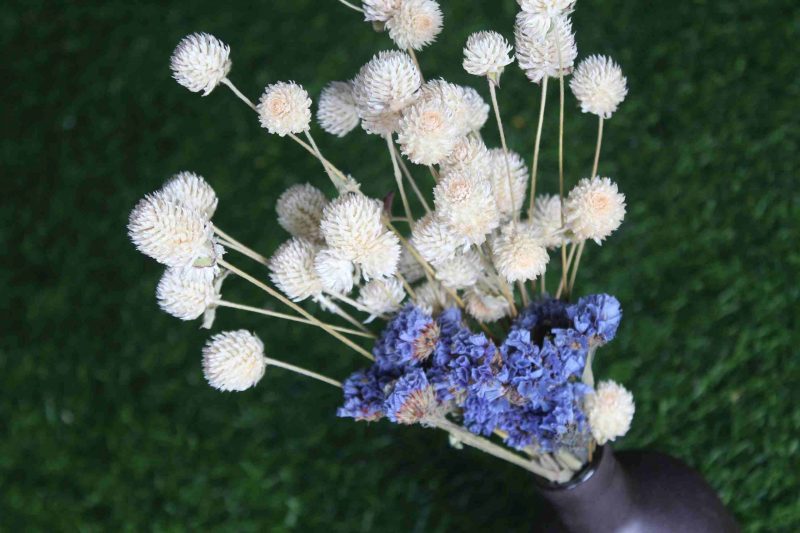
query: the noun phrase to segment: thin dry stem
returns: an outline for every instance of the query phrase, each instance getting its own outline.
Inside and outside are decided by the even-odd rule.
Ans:
[[[406,217],[410,220],[414,220],[403,183],[403,178],[397,161],[392,138],[388,134],[385,138],[390,155],[395,179],[399,190]]]
[[[534,210],[535,201],[536,185],[538,170],[539,155],[542,133],[548,83],[549,77],[545,76],[542,82],[539,116],[534,146],[534,150],[532,162],[530,196],[528,217],[532,218]]]
[[[342,383],[338,381],[310,370],[278,360],[267,357],[264,357],[268,366],[270,365],[285,369],[310,378],[320,381],[339,388],[342,388]]]
[[[496,85],[491,79],[487,78],[489,86],[491,99],[493,107],[503,150],[507,177],[507,183],[509,190],[509,198],[513,214],[513,224],[516,225],[519,215],[518,211],[515,208],[515,202],[508,149],[505,136],[504,129],[499,109],[496,93]]]

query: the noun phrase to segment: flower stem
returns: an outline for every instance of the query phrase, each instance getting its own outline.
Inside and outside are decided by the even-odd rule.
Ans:
[[[215,225],[214,224],[213,229],[216,234],[224,240],[223,244],[264,265],[268,265],[268,259],[230,236],[230,235],[224,232]]]
[[[506,171],[510,205],[512,210],[514,225],[518,220],[519,214],[516,209],[510,165],[508,151],[504,129],[499,109],[496,93],[496,84],[491,79],[487,78],[490,91],[491,99],[494,111],[504,156]]]
[[[342,388],[342,383],[338,381],[309,370],[278,360],[267,357],[265,357],[267,365],[270,365],[282,368],[310,378],[326,383],[339,388]]]
[[[408,53],[412,59],[418,70],[420,75],[420,79],[423,84],[425,83],[424,75],[423,75],[420,64],[414,50],[412,48],[408,48],[407,51]]]
[[[392,163],[395,178],[400,194],[406,217],[411,221],[414,220],[403,183],[403,178],[398,164],[396,158],[392,137],[388,134],[385,138]]]
[[[555,33],[556,47],[558,51],[559,77],[559,96],[560,100],[559,119],[558,168],[559,166],[559,195],[561,207],[561,216],[562,228],[565,227],[565,222],[564,205],[565,201],[564,186],[564,123],[565,101],[565,91],[564,74],[562,66],[561,47],[558,38],[558,32],[556,29]],[[562,283],[566,288],[567,282],[567,268],[566,245],[566,239],[562,238],[561,254],[562,258]]]
[[[354,326],[365,333],[369,333],[372,338],[376,338],[363,324],[339,306],[324,295],[319,295],[314,298],[332,309],[334,313],[341,317]]]
[[[592,178],[596,176],[598,171],[599,161],[600,154],[603,137],[603,132],[604,120],[602,114],[599,118],[598,127],[597,141],[594,159],[593,165],[592,172],[590,176]]]
[[[534,209],[539,157],[544,115],[546,103],[546,99],[549,77],[545,76],[542,82],[539,115],[533,154],[531,176],[531,187],[529,203],[529,219],[533,216]]]
[[[222,83],[229,87],[234,94],[240,99],[248,105],[252,110],[257,112],[257,109],[253,102],[242,93],[238,89],[227,77],[221,80],[221,84]]]
[[[568,293],[572,294],[574,287],[582,255],[583,251],[585,247],[586,241],[584,240],[579,244],[577,255],[575,259],[575,263],[573,267],[568,289]]]
[[[396,159],[399,164],[404,175],[411,185],[418,199],[427,213],[431,213],[430,207],[409,170],[407,166],[398,152],[397,147],[393,144],[393,150],[394,150]]]
[[[361,12],[363,13],[363,9],[360,8],[353,4],[352,4],[346,0],[338,0],[339,2],[347,7],[356,11]]]
[[[336,300],[343,302],[360,311],[371,315],[375,314],[373,312],[361,304],[343,294],[327,293],[327,295]],[[383,315],[374,315],[377,317],[383,319],[387,318]]]

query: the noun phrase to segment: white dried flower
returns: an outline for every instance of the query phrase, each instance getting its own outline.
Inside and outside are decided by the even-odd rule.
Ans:
[[[545,77],[557,78],[562,74],[566,75],[570,73],[577,55],[577,48],[571,22],[567,17],[561,17],[553,18],[550,22],[550,29],[544,33],[538,33],[541,29],[538,25],[530,23],[526,14],[522,13],[518,18],[515,28],[515,44],[517,61],[531,81],[538,83]]]
[[[479,132],[488,120],[490,107],[476,90],[471,87],[463,87],[464,95],[464,103],[463,107],[465,116],[464,118],[468,132]]]
[[[437,100],[449,109],[453,116],[454,126],[460,135],[466,135],[471,132],[480,130],[488,118],[489,112],[489,107],[477,91],[470,87],[460,86],[441,79],[427,81],[419,90],[419,101]]]
[[[210,220],[215,212],[218,204],[218,198],[214,190],[203,177],[193,172],[184,171],[176,174],[165,183],[161,190],[167,200],[198,212],[203,215],[206,220]]]
[[[471,172],[453,172],[445,176],[439,181],[434,189],[434,199],[436,211],[455,234],[467,244],[480,244],[484,242],[488,234],[500,225],[500,216],[493,193],[490,181]]]
[[[598,385],[595,392],[586,397],[586,412],[593,435],[598,444],[602,445],[625,435],[629,431],[635,410],[635,406],[632,394],[622,386],[612,381],[602,381]]]
[[[400,259],[398,265],[398,273],[409,283],[413,283],[425,277],[425,270],[418,260],[404,247],[401,251]]]
[[[360,121],[353,94],[352,82],[335,81],[328,84],[323,90],[319,99],[317,113],[317,120],[324,131],[342,138],[359,125]]]
[[[465,136],[459,138],[450,154],[440,165],[440,173],[443,175],[453,172],[472,172],[480,176],[490,177],[492,160],[489,156],[489,152],[482,140],[471,136]]]
[[[267,362],[264,354],[264,345],[256,335],[245,330],[223,332],[213,336],[207,343],[203,349],[203,372],[206,380],[212,387],[221,391],[243,391],[256,385],[264,375],[267,366]]]
[[[314,261],[317,250],[314,244],[304,239],[293,237],[281,245],[269,260],[270,278],[277,287],[293,301],[300,301],[310,297],[315,297],[321,294],[323,290],[322,283],[314,268]]]
[[[571,90],[580,103],[583,112],[597,115],[607,119],[614,113],[627,94],[627,81],[622,72],[621,67],[608,57],[597,55],[593,55],[580,62],[570,82]]]
[[[156,293],[159,307],[167,313],[182,320],[193,320],[203,315],[209,307],[213,305],[220,297],[213,279],[204,279],[187,273],[185,268],[167,268],[157,286]]]
[[[414,225],[410,242],[424,260],[434,265],[439,264],[452,258],[456,253],[459,243],[458,237],[452,232],[444,221],[433,213],[425,216]]]
[[[307,239],[316,242],[321,241],[320,222],[324,208],[328,204],[328,200],[320,190],[308,183],[292,185],[280,195],[276,203],[276,210],[278,222],[283,228],[293,236]]]
[[[390,136],[398,130],[400,120],[402,116],[401,112],[388,111],[387,112],[372,114],[366,114],[362,116],[361,125],[366,133],[383,137]]]
[[[334,250],[328,248],[318,251],[314,260],[314,269],[322,284],[325,291],[336,294],[346,294],[350,292],[354,285],[355,271],[354,264],[349,260],[342,257]]]
[[[217,255],[213,240],[213,229],[209,222],[198,212],[169,201],[161,191],[143,197],[130,214],[128,226],[129,236],[138,250],[168,267],[210,266],[215,263]]]
[[[469,250],[465,253],[456,255],[452,258],[437,265],[436,268],[436,279],[440,281],[445,286],[455,290],[467,288],[474,286],[483,275],[482,265],[480,256],[473,250]]]
[[[527,224],[517,223],[504,227],[498,238],[493,240],[492,248],[494,264],[499,274],[503,276],[507,281],[511,282],[533,280],[545,272],[549,258],[546,249],[538,237]]]
[[[577,0],[517,0],[521,9],[525,12],[536,15],[541,15],[549,17],[556,17],[570,14],[574,9]]]
[[[541,195],[536,197],[533,215],[531,222],[533,226],[538,232],[544,246],[548,248],[554,248],[562,245],[563,240],[564,241],[562,228],[561,209],[561,199],[556,195]]]
[[[454,301],[440,283],[428,281],[415,288],[416,300],[416,305],[431,315],[438,313],[447,308],[455,305]]]
[[[489,294],[477,288],[473,288],[465,294],[465,310],[473,317],[479,321],[488,323],[497,321],[510,314],[510,306],[506,298],[498,295]]]
[[[396,13],[400,6],[402,0],[362,0],[362,6],[366,22],[386,22]]]
[[[418,51],[435,41],[442,28],[443,22],[443,16],[439,4],[433,0],[402,0],[399,7],[386,22],[385,25],[390,37],[400,49],[412,49]]]
[[[397,139],[402,151],[412,162],[423,165],[437,164],[449,155],[459,137],[459,132],[456,127],[453,115],[449,108],[436,98],[429,100],[420,100],[405,111],[400,121]]]
[[[506,157],[504,151],[500,148],[496,148],[489,151],[491,168],[490,173],[493,191],[496,203],[502,219],[506,220],[512,218],[514,214],[519,212],[524,202],[529,176],[528,169],[522,157],[514,151],[508,150],[508,166],[506,166]],[[511,178],[511,193],[509,193],[509,169]]]
[[[608,178],[595,177],[582,179],[570,192],[565,203],[565,215],[567,228],[577,241],[591,239],[599,244],[622,224],[626,211],[625,197],[618,189],[617,185]]]
[[[511,55],[513,48],[503,36],[493,31],[482,31],[471,34],[468,38],[464,51],[463,69],[470,74],[478,76],[487,76],[496,81],[498,80],[506,65],[512,63],[513,59]]]
[[[372,58],[367,64],[362,67],[353,82],[353,93],[359,115],[365,122],[361,124],[367,132],[385,134],[386,129],[392,131],[399,119],[399,112],[412,103],[421,84],[421,75],[413,60],[407,53],[398,51],[382,51]]]
[[[362,286],[359,292],[358,303],[370,311],[370,318],[364,322],[369,322],[378,316],[394,312],[400,309],[402,302],[406,295],[401,282],[394,278],[389,278],[385,279],[376,279],[369,282]]]
[[[391,276],[395,273],[400,253],[400,245],[396,236],[384,230],[381,218],[382,207],[379,202],[357,192],[341,196],[332,202],[324,209],[320,227],[326,243],[344,258],[352,261],[361,266],[362,272],[366,278]]]
[[[309,129],[311,117],[311,100],[304,88],[294,82],[289,82],[279,82],[267,86],[258,103],[257,110],[261,126],[265,128],[271,133],[282,137],[288,134],[297,134]]]
[[[193,92],[203,92],[203,96],[207,96],[227,75],[233,65],[229,58],[230,47],[212,35],[205,33],[193,33],[183,38],[174,51],[170,61],[170,66],[175,80],[180,84]]]

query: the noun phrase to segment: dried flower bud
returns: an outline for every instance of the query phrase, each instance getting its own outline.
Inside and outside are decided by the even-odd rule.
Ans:
[[[478,254],[474,250],[470,250],[465,253],[456,255],[452,258],[437,265],[435,278],[445,286],[455,290],[468,288],[474,286],[481,278],[483,274],[481,260]]]
[[[447,106],[437,99],[422,100],[411,106],[404,112],[399,124],[398,141],[402,151],[412,162],[423,165],[437,164],[449,155],[459,137],[459,131],[456,129],[453,114]]]
[[[312,102],[307,93],[302,87],[294,82],[279,82],[267,86],[258,103],[257,110],[261,126],[265,128],[272,134],[276,134],[282,137],[288,134],[298,134],[308,129],[310,125],[311,115],[310,107]]]
[[[501,148],[489,150],[490,162],[490,174],[495,201],[502,220],[512,219],[515,214],[519,212],[524,202],[529,176],[527,167],[522,157],[514,151],[508,151],[508,167],[506,163],[506,155]],[[511,174],[511,193],[509,193],[509,170]]]
[[[564,238],[564,233],[562,229],[561,208],[561,199],[556,195],[542,195],[536,197],[533,216],[531,222],[532,226],[537,230],[544,246],[551,249],[562,245]]]
[[[243,391],[256,385],[264,375],[267,365],[264,353],[264,345],[258,337],[245,330],[238,330],[219,333],[211,338],[203,349],[203,373],[210,386],[222,391]]]
[[[323,89],[318,103],[317,120],[324,131],[342,138],[359,125],[360,121],[353,94],[353,87],[352,82],[335,81],[330,83]]]
[[[622,386],[612,381],[599,382],[595,393],[586,396],[586,412],[593,435],[598,444],[602,445],[625,435],[629,430],[635,411],[635,406],[632,394]]]
[[[545,76],[556,78],[570,73],[577,55],[577,48],[571,22],[567,17],[558,17],[551,20],[529,15],[523,12],[517,18],[517,23],[515,27],[515,44],[517,61],[531,81],[538,84]],[[550,30],[541,31],[543,27],[552,26]]]
[[[470,74],[478,76],[487,76],[497,82],[505,67],[513,61],[511,54],[513,48],[503,36],[493,31],[481,31],[471,34],[468,38],[464,51],[463,68]]]
[[[433,42],[441,31],[443,23],[443,16],[438,3],[433,0],[402,0],[399,7],[387,21],[385,25],[390,37],[400,49],[409,49],[420,50]]]
[[[386,279],[375,279],[362,286],[359,293],[358,303],[370,311],[371,317],[365,322],[369,322],[379,315],[392,313],[400,309],[402,302],[406,296],[405,292],[400,281],[394,278]]]
[[[441,79],[437,79],[426,82],[419,90],[419,101],[436,100],[449,109],[453,117],[453,123],[459,135],[466,135],[471,132],[480,130],[487,120],[489,113],[489,106],[475,89],[454,84]]]
[[[213,279],[206,279],[192,275],[183,268],[167,268],[157,286],[156,293],[159,307],[167,313],[179,319],[188,321],[196,319],[203,315],[220,297]]]
[[[361,68],[353,83],[353,93],[359,116],[365,121],[362,125],[368,133],[384,134],[393,132],[400,117],[399,112],[415,100],[417,91],[421,84],[421,74],[408,53],[396,51],[382,51]]]
[[[580,103],[583,113],[591,113],[607,119],[614,113],[627,94],[627,82],[620,67],[612,60],[606,56],[593,55],[583,60],[578,66],[570,83],[571,90]]]
[[[436,314],[447,308],[456,305],[452,298],[442,286],[439,282],[426,282],[415,289],[416,297],[416,305],[421,309],[430,314]]]
[[[618,191],[617,185],[608,178],[595,177],[582,179],[570,192],[565,203],[565,214],[567,227],[577,241],[593,239],[598,245],[622,224],[626,211],[625,196]]]
[[[556,17],[570,14],[574,9],[577,0],[517,0],[523,12],[529,13],[535,15],[550,17]]]
[[[354,286],[355,270],[353,263],[349,260],[343,258],[335,251],[331,249],[323,249],[317,253],[314,262],[314,269],[322,284],[325,291],[336,294],[346,294],[350,292]]]
[[[458,246],[458,239],[444,222],[434,214],[429,214],[418,221],[414,226],[412,231],[411,244],[425,261],[435,265],[439,264],[452,258],[456,253]]]
[[[174,51],[170,61],[170,66],[175,80],[180,84],[193,92],[203,92],[203,96],[207,96],[227,75],[233,65],[229,58],[230,47],[212,35],[205,33],[194,33],[183,38]]]
[[[480,244],[484,242],[487,234],[499,226],[500,216],[493,193],[490,181],[470,172],[455,172],[447,175],[439,181],[434,190],[434,198],[436,211],[456,235],[468,244]]]
[[[465,308],[468,313],[477,320],[488,323],[494,322],[510,314],[510,306],[507,300],[503,297],[498,295],[494,295],[484,292],[477,288],[473,288],[465,294]]]
[[[532,280],[545,272],[549,258],[546,249],[528,225],[519,223],[506,226],[501,233],[493,242],[492,247],[494,262],[499,274],[511,282]]]
[[[362,6],[366,22],[386,22],[398,11],[402,0],[362,0]]]
[[[413,283],[421,279],[425,276],[425,270],[416,258],[409,252],[407,248],[402,248],[400,258],[398,265],[398,271],[408,283]]]
[[[301,301],[309,297],[319,296],[323,290],[322,282],[314,269],[314,261],[317,250],[312,243],[304,239],[294,237],[282,244],[269,261],[270,277],[277,287],[293,301]]]
[[[279,224],[293,236],[303,238],[315,242],[319,242],[323,239],[320,230],[320,222],[324,208],[328,204],[328,200],[320,190],[308,183],[292,185],[282,193],[276,203],[276,210]]]
[[[166,200],[198,212],[207,220],[211,219],[216,210],[218,203],[218,198],[214,190],[203,177],[193,172],[184,171],[176,174],[165,183],[161,190]]]

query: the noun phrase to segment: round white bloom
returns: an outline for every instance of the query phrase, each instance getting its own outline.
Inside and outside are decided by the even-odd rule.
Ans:
[[[279,224],[293,236],[307,239],[311,241],[318,242],[322,240],[320,229],[320,222],[324,208],[328,204],[328,200],[320,190],[308,183],[292,185],[282,193],[276,203],[276,210]]]
[[[434,189],[434,199],[436,211],[455,234],[467,244],[480,244],[484,242],[487,234],[499,226],[500,222],[500,216],[493,193],[490,181],[471,172],[452,172],[445,176],[439,181]]]
[[[170,66],[175,80],[180,84],[193,92],[203,92],[203,96],[210,94],[215,87],[225,78],[231,69],[232,63],[229,58],[230,47],[212,35],[205,33],[194,33],[183,38],[174,51],[170,61]]]
[[[262,341],[255,335],[245,330],[223,332],[213,336],[207,343],[203,349],[203,371],[206,381],[214,388],[223,391],[243,391],[256,385],[264,375],[267,365]]]
[[[399,310],[406,295],[401,282],[394,278],[389,278],[385,279],[376,279],[369,282],[362,286],[359,292],[358,303],[368,309],[371,315],[367,322],[373,320],[376,316],[391,313]]]
[[[259,101],[257,108],[261,125],[271,133],[282,137],[288,134],[297,134],[309,129],[311,117],[311,100],[304,88],[294,82],[279,82],[267,86]]]
[[[458,254],[452,258],[437,265],[435,277],[445,286],[455,290],[467,288],[474,286],[482,276],[483,273],[481,259],[479,255],[473,250],[468,250],[466,253]]]
[[[440,165],[440,173],[443,175],[453,172],[472,172],[480,176],[489,177],[492,163],[488,150],[482,140],[471,136],[465,136],[459,138],[450,154]]]
[[[399,124],[399,130],[397,139],[402,151],[412,162],[423,165],[430,165],[438,163],[449,155],[459,137],[459,132],[456,127],[453,115],[449,108],[437,99],[421,100],[411,106],[404,112]]]
[[[398,51],[381,51],[362,67],[353,82],[353,94],[359,115],[362,119],[375,121],[377,116],[384,121],[393,116],[399,120],[399,112],[414,101],[421,84],[421,75],[413,60],[407,53]],[[363,125],[366,129],[369,123]]]
[[[385,231],[376,240],[371,243],[369,247],[363,249],[361,253],[355,260],[360,267],[361,273],[366,280],[374,278],[382,278],[392,276],[397,272],[401,251],[400,241],[395,234]]]
[[[360,124],[353,93],[352,82],[335,81],[330,83],[323,89],[318,103],[317,120],[324,131],[342,138]]]
[[[454,301],[440,283],[426,281],[426,282],[415,288],[416,300],[416,305],[431,315],[438,313],[447,308],[455,305]]]
[[[401,251],[400,259],[398,265],[398,273],[409,283],[413,283],[425,277],[425,271],[423,267],[415,257],[404,247]]]
[[[549,17],[556,17],[570,14],[574,9],[576,0],[517,0],[521,9],[525,12],[536,15],[541,15]]]
[[[403,0],[362,0],[362,6],[366,22],[387,22],[398,10],[402,1]]]
[[[317,251],[315,245],[304,239],[293,237],[281,245],[269,261],[270,277],[274,284],[293,301],[300,301],[310,297],[318,296],[323,290],[322,282],[314,269],[314,260]]]
[[[185,268],[167,268],[158,285],[156,291],[157,300],[160,308],[169,314],[182,320],[194,320],[204,314],[208,308],[214,304],[219,298],[213,279],[204,279],[192,275],[188,275]]]
[[[496,204],[502,218],[509,219],[513,217],[515,213],[519,212],[524,202],[529,176],[528,169],[522,157],[514,151],[508,151],[508,166],[506,166],[506,157],[504,151],[500,148],[489,150],[491,168],[490,175]],[[509,190],[509,169],[511,177],[511,194]]]
[[[503,36],[493,31],[482,31],[471,34],[468,38],[464,52],[463,68],[470,74],[498,78],[506,66],[513,61],[511,54],[513,48]]]
[[[570,73],[577,55],[577,48],[571,22],[567,17],[557,17],[549,21],[550,30],[540,34],[541,24],[531,23],[530,19],[541,21],[541,17],[531,17],[523,12],[518,16],[515,28],[515,44],[517,61],[531,81],[538,84],[545,76],[556,78]]]
[[[176,174],[165,183],[161,190],[165,199],[201,213],[207,220],[211,219],[216,210],[218,203],[218,198],[214,190],[203,177],[193,172],[184,171]]]
[[[607,119],[614,113],[627,94],[627,82],[619,65],[608,57],[597,55],[593,55],[580,62],[570,82],[571,90],[580,103],[583,112],[597,115]]]
[[[414,225],[410,243],[424,260],[434,265],[439,264],[450,259],[455,255],[460,240],[439,217],[433,213],[425,216]]]
[[[470,315],[479,321],[484,322],[494,322],[510,314],[510,306],[508,302],[504,297],[487,293],[475,288],[473,288],[465,294],[465,309]]]
[[[435,41],[442,28],[443,22],[443,16],[439,4],[434,0],[402,0],[398,10],[386,21],[385,25],[390,37],[400,49],[413,49],[418,51]]]
[[[561,203],[560,198],[556,195],[541,195],[536,197],[533,216],[531,222],[534,227],[538,232],[544,246],[548,248],[554,248],[562,245],[563,239],[561,212]]]
[[[586,412],[593,435],[598,444],[602,445],[626,434],[630,428],[635,410],[635,406],[632,394],[622,386],[612,381],[603,381],[598,384],[595,392],[586,397]]]
[[[169,201],[161,191],[146,196],[134,207],[129,217],[128,230],[131,240],[139,251],[170,267],[209,266],[215,263],[217,256],[212,237],[213,229],[209,222],[198,212]]]
[[[321,282],[324,289],[330,293],[339,294],[347,294],[353,289],[355,269],[351,261],[343,258],[335,251],[331,249],[323,249],[317,253],[314,262],[314,269]]]
[[[369,134],[378,135],[382,137],[390,136],[398,130],[400,120],[402,116],[401,112],[388,111],[381,113],[362,115],[361,125],[365,132]]]
[[[549,258],[546,250],[541,241],[528,225],[519,223],[506,226],[498,237],[493,240],[492,248],[494,264],[499,274],[506,278],[509,282],[524,281],[535,279],[545,271]]]
[[[626,211],[625,196],[618,191],[617,185],[608,178],[595,177],[582,179],[570,192],[565,203],[565,215],[567,228],[577,241],[591,239],[599,244],[622,224]]]
[[[470,87],[460,86],[441,79],[429,80],[422,86],[419,92],[419,101],[437,100],[449,109],[453,116],[454,126],[460,135],[466,135],[471,132],[480,130],[487,120],[489,113],[489,107],[477,91]]]
[[[469,132],[477,132],[484,126],[488,119],[490,107],[473,87],[463,87],[464,95],[464,103],[463,107],[465,116],[464,118]]]

